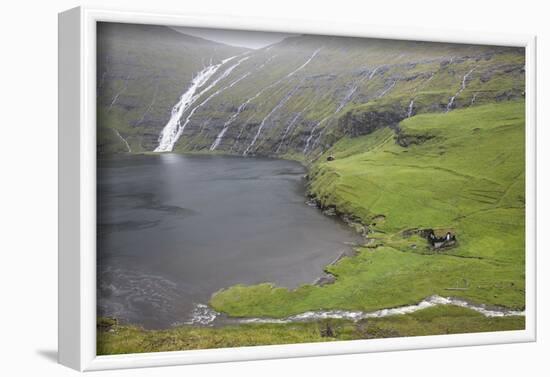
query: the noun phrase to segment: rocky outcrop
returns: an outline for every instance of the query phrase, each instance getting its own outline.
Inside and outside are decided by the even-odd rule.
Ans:
[[[420,134],[416,135],[412,134],[405,134],[400,132],[395,136],[396,143],[403,147],[408,147],[412,145],[418,145],[422,144],[431,139],[435,137],[434,136],[429,134]]]
[[[356,137],[369,134],[382,127],[394,127],[402,120],[406,118],[406,113],[401,112],[404,109],[400,109],[392,108],[394,109],[360,111],[360,110],[348,112],[339,119],[338,124],[339,127],[344,134],[351,137]]]

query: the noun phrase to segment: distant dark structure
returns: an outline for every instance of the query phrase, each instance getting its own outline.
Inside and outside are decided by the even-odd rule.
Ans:
[[[327,161],[334,161],[335,159],[334,155],[330,154],[332,155],[330,155],[327,157]]]
[[[448,231],[443,237],[438,237],[432,229],[429,229],[425,231],[424,230],[424,234],[432,248],[436,249],[440,249],[450,247],[455,245],[457,241],[455,235]]]

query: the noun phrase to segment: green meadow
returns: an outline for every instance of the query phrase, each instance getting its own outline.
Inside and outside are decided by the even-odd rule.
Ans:
[[[351,216],[368,229],[367,242],[354,257],[347,257],[325,269],[336,277],[335,283],[322,286],[304,285],[292,290],[267,283],[252,286],[238,285],[220,291],[213,295],[210,304],[216,310],[234,316],[258,316],[283,317],[309,310],[330,309],[344,309],[368,311],[417,303],[426,297],[434,294],[459,297],[474,303],[499,306],[514,309],[523,309],[525,297],[524,265],[525,217],[524,101],[512,101],[470,107],[445,113],[420,114],[402,121],[396,130],[382,127],[371,134],[354,138],[344,137],[311,164],[309,191],[323,207],[334,207],[340,214]],[[457,236],[457,246],[440,251],[433,250],[417,232],[423,229],[432,229],[442,234],[449,231]],[[329,154],[335,157],[334,161],[326,161]]]
[[[480,332],[518,330],[524,328],[524,317],[516,317],[488,318],[469,309],[452,306],[444,306],[425,309],[411,314],[353,322],[340,320],[284,324],[251,324],[220,327],[201,327],[183,326],[165,330],[147,330],[134,326],[119,325],[112,321],[101,319],[98,324],[97,355],[104,355],[200,349],[298,343],[306,343],[348,340],[465,333],[466,332]],[[327,337],[327,328],[332,331]]]

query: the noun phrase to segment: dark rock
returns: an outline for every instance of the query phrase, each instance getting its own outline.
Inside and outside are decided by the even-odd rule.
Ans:
[[[329,323],[327,321],[325,328],[321,330],[321,337],[335,337],[335,333],[333,329]]]
[[[404,147],[408,147],[411,145],[418,145],[422,144],[431,139],[435,137],[434,136],[429,134],[415,135],[399,133],[396,137],[396,143],[401,146]]]
[[[334,207],[330,207],[323,210],[323,214],[327,216],[335,216],[336,214],[336,209]]]
[[[345,134],[351,137],[356,137],[369,134],[380,128],[385,127],[395,126],[402,120],[406,118],[406,114],[399,110],[389,109],[382,109],[384,110],[358,111],[350,111],[348,112],[338,120],[338,126]]]
[[[322,286],[330,284],[333,284],[336,280],[335,276],[331,274],[326,273],[326,274],[317,279],[314,283],[314,285],[318,286]]]

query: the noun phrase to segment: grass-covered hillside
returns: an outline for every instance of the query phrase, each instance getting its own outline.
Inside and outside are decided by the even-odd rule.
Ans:
[[[172,150],[182,152],[199,152],[281,156],[301,160],[312,160],[343,138],[363,136],[381,128],[394,127],[403,120],[418,114],[451,112],[456,109],[520,99],[524,96],[524,50],[519,48],[317,36],[295,36],[259,50],[246,50],[188,36],[166,27],[141,25],[99,24],[98,29],[98,144],[100,153],[143,152],[152,151],[158,146],[160,134],[171,118],[172,111],[179,99],[192,85],[192,80],[206,65],[217,64],[232,55],[236,58],[225,63],[201,86],[197,96],[178,118],[178,136]]]
[[[268,283],[228,287],[212,295],[209,305],[215,310],[230,316],[284,318],[307,311],[356,309],[366,312],[415,304],[432,295],[457,297],[477,305],[522,310],[525,305],[525,91],[524,50],[517,48],[317,36],[294,36],[262,49],[248,50],[194,38],[164,26],[102,24],[98,25],[98,154],[153,152],[168,135],[164,151],[272,156],[303,161],[308,167],[308,195],[327,213],[337,214],[366,237],[354,256],[347,256],[325,268],[334,278],[328,284],[304,285],[292,290]],[[156,331],[112,323],[98,328],[98,354],[108,354],[404,336],[523,329],[524,317],[488,318],[467,309],[446,305],[403,315],[354,322],[331,321],[331,334],[326,337],[326,322],[232,325],[211,328],[188,326]],[[448,234],[456,238],[440,250],[429,243],[429,234],[438,238]]]
[[[332,207],[366,229],[369,243],[358,250],[358,255],[342,259],[339,263],[327,267],[327,271],[336,276],[335,283],[322,286],[305,285],[293,290],[276,287],[268,283],[252,286],[236,286],[220,291],[212,297],[211,304],[215,309],[236,316],[259,316],[282,317],[310,310],[327,309],[352,309],[368,311],[416,303],[433,294],[460,297],[475,303],[519,309],[524,308],[525,185],[524,180],[524,102],[520,100],[475,106],[444,113],[429,113],[417,115],[400,122],[395,129],[381,128],[368,135],[342,138],[319,158],[310,171],[310,192],[323,208]],[[448,231],[456,235],[457,243],[451,249],[433,250],[421,233],[423,229],[434,229],[436,233],[443,234]],[[331,154],[335,161],[326,161]]]

